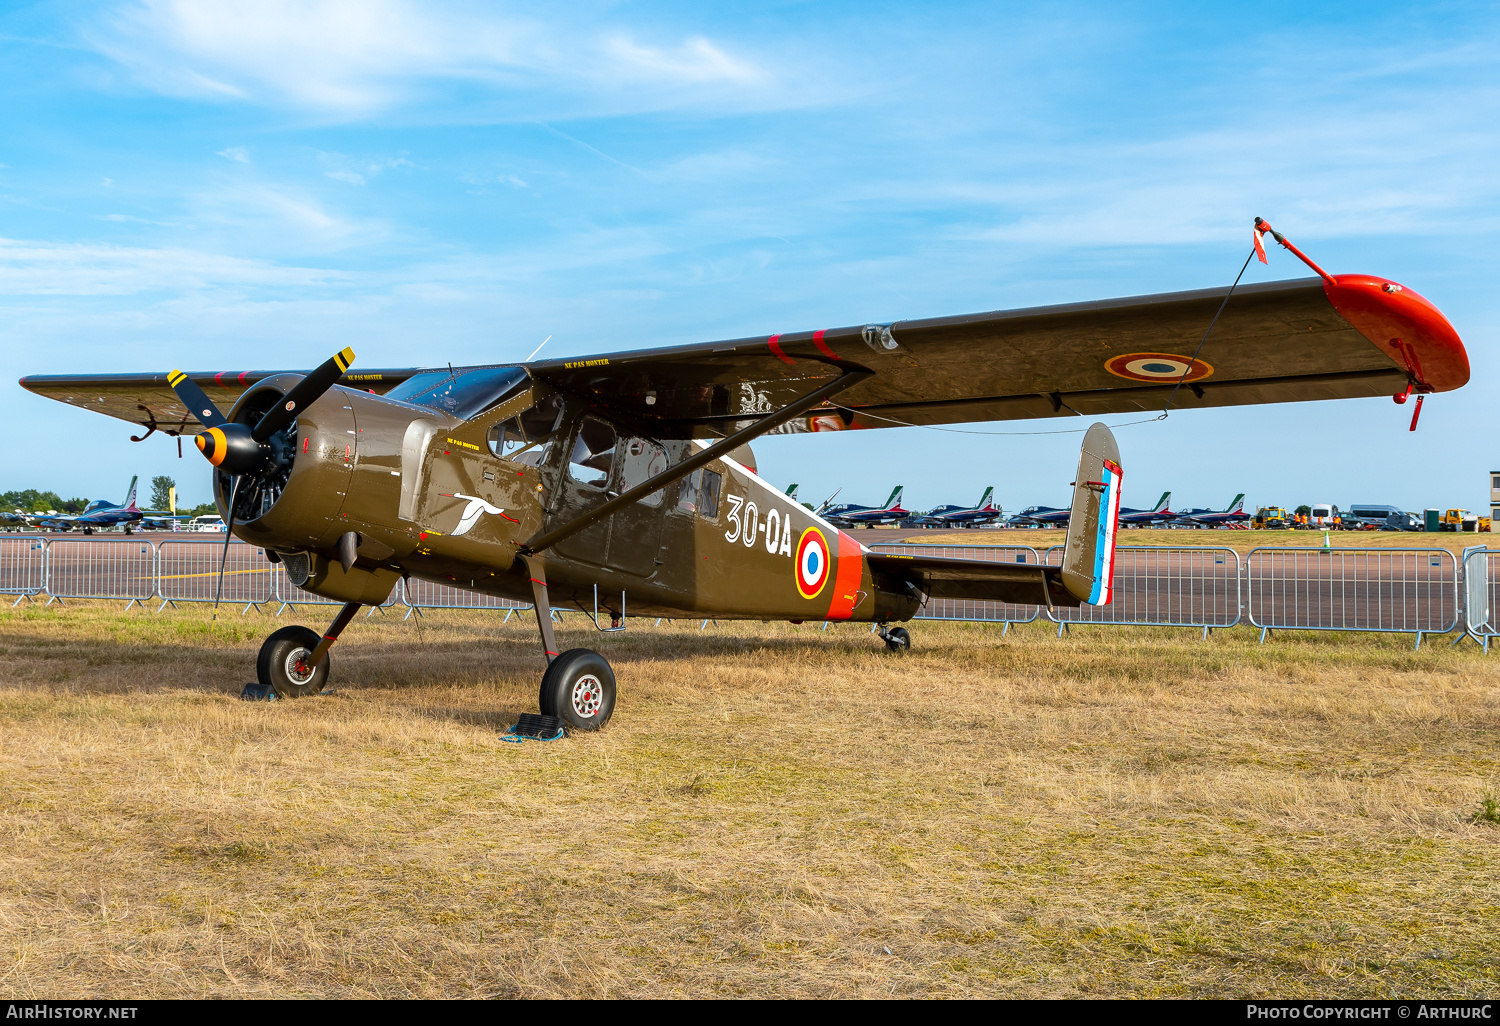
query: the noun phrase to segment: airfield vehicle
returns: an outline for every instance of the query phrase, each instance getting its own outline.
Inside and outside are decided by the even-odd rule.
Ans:
[[[1481,532],[1489,532],[1491,528],[1491,517],[1481,517],[1467,510],[1454,508],[1446,510],[1439,520],[1439,530],[1455,532],[1470,530]],[[1474,529],[1467,528],[1469,523],[1475,524]]]
[[[21,379],[28,390],[146,428],[137,438],[188,433],[212,467],[214,495],[232,535],[264,548],[297,586],[344,604],[322,636],[301,625],[277,629],[259,650],[256,677],[285,698],[316,694],[329,678],[329,650],[364,605],[382,603],[404,575],[532,603],[545,657],[538,705],[576,729],[598,729],[614,712],[617,682],[607,659],[591,649],[556,650],[553,605],[598,611],[615,630],[628,615],[868,622],[894,653],[909,648],[905,622],[932,596],[1068,607],[1109,602],[1122,466],[1111,431],[1088,418],[1140,411],[1442,392],[1465,385],[1470,373],[1462,342],[1440,311],[1410,289],[1368,275],[1329,275],[1274,232],[1319,277],[1175,294],[788,333],[651,350],[484,366],[349,371],[354,353],[346,349],[311,371],[229,371],[39,376]],[[736,454],[758,436],[1068,417],[1083,434],[1061,566],[876,553],[759,478]]]
[[[1294,518],[1282,507],[1260,507],[1255,514],[1251,526],[1255,529],[1268,530],[1278,530],[1290,528],[1294,522]]]

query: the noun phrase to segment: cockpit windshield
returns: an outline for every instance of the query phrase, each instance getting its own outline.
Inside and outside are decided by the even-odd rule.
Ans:
[[[469,419],[495,404],[528,380],[527,372],[517,365],[472,370],[460,373],[434,372],[415,375],[385,394],[385,398],[438,410],[462,419]]]

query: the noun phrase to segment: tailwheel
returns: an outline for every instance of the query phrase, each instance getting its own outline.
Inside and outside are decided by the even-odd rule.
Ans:
[[[321,640],[316,632],[303,626],[287,626],[278,630],[268,637],[261,647],[257,662],[257,675],[259,683],[273,689],[278,697],[284,699],[304,697],[322,692],[329,674],[330,659],[326,654],[316,666],[309,667],[308,660]]]
[[[884,640],[888,650],[893,653],[904,654],[910,650],[911,642],[909,632],[904,628],[898,627],[890,629],[883,629],[880,635]]]
[[[552,660],[542,680],[539,697],[540,713],[562,718],[571,730],[599,730],[609,721],[615,705],[616,685],[614,674],[607,660],[599,653],[586,649],[574,649],[562,653]]]

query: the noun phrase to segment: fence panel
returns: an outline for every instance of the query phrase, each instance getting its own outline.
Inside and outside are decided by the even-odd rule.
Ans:
[[[200,540],[170,539],[159,542],[157,562],[158,596],[164,602],[213,602],[218,588],[220,561],[225,556],[222,601],[226,604],[252,605],[269,602],[272,598],[272,564],[266,559],[263,548],[236,540],[229,544],[226,558],[223,540]]]
[[[149,599],[156,591],[156,544],[148,541],[134,539],[54,538],[47,542],[47,592],[58,599],[125,599],[132,603]]]
[[[17,604],[24,597],[38,594],[47,587],[47,542],[42,536],[14,535],[0,536],[0,593],[17,595]]]
[[[1030,623],[1038,618],[1041,606],[944,598],[931,598],[918,612],[915,619],[979,621],[1011,623]],[[1022,545],[958,545],[881,543],[867,546],[874,552],[1037,564],[1040,558],[1034,548]]]
[[[1241,619],[1241,564],[1236,551],[1223,547],[1116,546],[1110,604],[1075,607],[1055,607],[1046,614],[1056,623],[1073,623],[1224,628],[1236,625]],[[1047,549],[1046,558],[1050,565],[1061,565],[1062,545]]]
[[[503,610],[528,609],[532,606],[529,602],[493,596],[465,590],[450,584],[422,580],[414,577],[404,581],[404,602],[410,607],[422,609],[494,609]]]
[[[1345,630],[1408,633],[1422,634],[1450,632],[1458,623],[1457,561],[1448,549],[1373,549],[1255,548],[1247,555],[1245,565],[1248,622],[1263,629]]]

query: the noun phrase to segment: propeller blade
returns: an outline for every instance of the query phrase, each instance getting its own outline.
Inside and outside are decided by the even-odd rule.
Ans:
[[[212,428],[227,423],[226,419],[198,385],[188,378],[186,374],[177,368],[168,374],[168,384],[187,408],[190,414],[200,421],[205,427]]]
[[[216,620],[221,597],[228,550],[233,536],[232,532],[234,524],[235,510],[238,489],[242,478],[237,474],[232,480],[231,490],[228,506],[228,516],[226,524],[226,540],[221,555],[221,564],[219,572],[212,619]]]
[[[307,375],[284,397],[283,401],[266,413],[252,431],[253,440],[263,442],[296,418],[299,412],[314,402],[334,385],[355,359],[354,350],[346,347]]]

